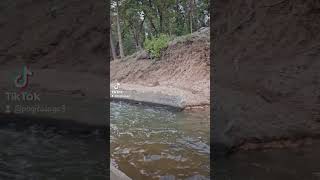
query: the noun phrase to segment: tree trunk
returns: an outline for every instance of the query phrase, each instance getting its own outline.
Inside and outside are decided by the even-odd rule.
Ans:
[[[159,33],[154,23],[153,24],[153,20],[151,16],[149,16],[151,15],[146,12],[148,11],[144,11],[144,13],[145,13],[147,18],[149,21],[151,26],[154,30],[155,35],[157,36]],[[147,1],[150,3],[148,3],[151,10],[152,8],[153,10],[152,0]],[[152,34],[152,31],[151,32]]]
[[[178,34],[179,32],[178,28],[179,29],[180,28],[179,23],[179,18],[180,14],[178,13],[180,13],[179,8],[179,0],[176,0],[175,11],[176,11],[175,22],[175,26],[176,28],[175,33]]]
[[[151,26],[151,29],[155,30],[154,31],[154,34],[157,35],[159,34],[157,29],[156,28],[155,24],[153,23],[153,19],[148,15],[145,16],[148,18],[148,19]],[[150,29],[150,31],[152,35],[152,30],[151,31]]]
[[[116,51],[114,45],[111,33],[111,30],[110,32],[110,39],[111,51],[113,59],[113,60],[117,59]]]
[[[143,19],[140,24],[138,31],[137,30],[136,35],[135,37],[137,50],[141,50],[142,48],[141,44],[144,44],[142,43],[144,42],[140,43],[140,41],[141,37],[139,33],[143,34],[142,35],[143,38],[145,31],[144,33],[143,26],[145,19],[145,17],[143,17]]]
[[[163,33],[164,32],[163,27],[163,16],[162,12],[159,7],[157,8],[159,19],[159,25],[160,33]]]
[[[120,22],[119,11],[119,4],[118,0],[116,1],[117,5],[117,9],[116,7],[117,11],[117,19],[116,17],[117,21],[117,25],[118,39],[119,43],[120,55],[121,58],[124,58],[124,53],[123,49],[122,38],[120,26]]]
[[[132,28],[132,32],[135,45],[137,51],[139,51],[141,48],[139,41],[139,33],[134,27],[130,27]]]
[[[190,33],[194,32],[193,31],[193,16],[194,4],[194,0],[190,0]]]
[[[160,12],[159,16],[160,24],[160,32],[163,33],[164,32],[163,27],[163,16],[161,12]]]

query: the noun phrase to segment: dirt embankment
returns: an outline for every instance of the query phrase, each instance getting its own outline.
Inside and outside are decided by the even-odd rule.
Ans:
[[[105,16],[106,10],[105,2],[101,1],[88,1],[70,0],[66,1],[48,0],[43,1],[33,0],[21,0],[17,1],[3,0],[0,3],[0,38],[0,113],[6,111],[5,107],[10,106],[12,112],[17,111],[13,109],[16,105],[23,106],[27,106],[34,109],[38,106],[45,107],[65,107],[65,112],[53,113],[46,111],[35,113],[29,111],[25,113],[18,112],[15,114],[28,115],[60,119],[74,120],[80,123],[105,125],[104,110],[106,91],[105,87],[106,61],[106,53],[109,48],[106,38],[106,30],[107,24]],[[29,65],[33,74],[29,79],[29,83],[26,92],[38,95],[41,101],[19,101],[13,100],[6,95],[6,93],[12,93],[21,91],[14,84],[14,78],[22,69],[25,64]]]
[[[67,71],[88,72],[98,74],[105,74],[106,54],[108,47],[107,39],[105,35],[107,24],[105,17],[105,2],[100,1],[86,1],[72,0],[64,1],[48,0],[44,1],[24,0],[17,1],[3,0],[0,3],[0,32],[1,36],[0,49],[0,69],[18,68],[21,64],[29,64],[34,69],[55,69],[61,71]]]
[[[204,28],[190,35],[177,38],[168,44],[170,45],[162,52],[161,56],[158,60],[149,59],[145,52],[139,52],[121,60],[116,60],[111,62],[111,79],[112,83],[119,82],[122,89],[136,92],[142,94],[154,93],[160,96],[164,96],[168,95],[180,100],[173,103],[183,108],[192,107],[200,107],[209,106],[210,102],[210,47],[209,28]],[[149,99],[148,101],[157,103],[156,100]],[[130,98],[137,100],[141,98]],[[152,96],[154,98],[158,97]]]
[[[105,86],[105,75],[108,69],[106,69],[106,53],[109,48],[106,37],[107,23],[105,17],[106,7],[104,1],[88,1],[70,0],[66,1],[48,0],[43,1],[27,0],[12,1],[8,0],[4,0],[0,2],[0,74],[1,78],[0,91],[7,91],[12,85],[12,73],[22,70],[23,65],[28,64],[33,72],[28,89],[37,92],[73,96],[96,96],[101,98],[105,97],[105,89],[100,88]]]
[[[214,27],[213,32],[215,36],[214,45],[214,66],[215,70],[213,91],[215,92],[213,108],[215,112],[213,118],[215,126],[213,130],[214,148],[220,145],[231,146],[237,146],[246,142],[268,142],[276,140],[297,139],[308,137],[320,137],[320,105],[320,85],[319,81],[320,55],[320,2],[316,0],[270,0],[258,1],[250,0],[245,2],[225,1],[218,1],[214,3]]]

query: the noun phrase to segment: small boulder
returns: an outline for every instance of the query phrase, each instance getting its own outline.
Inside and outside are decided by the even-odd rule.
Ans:
[[[150,56],[147,51],[143,50],[142,50],[138,52],[136,56],[137,61],[138,60],[145,59],[150,59]]]

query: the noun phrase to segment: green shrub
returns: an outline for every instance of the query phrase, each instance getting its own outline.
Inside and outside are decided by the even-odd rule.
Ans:
[[[150,39],[146,39],[144,43],[144,47],[146,51],[147,50],[149,54],[153,57],[159,58],[161,54],[161,51],[168,46],[169,40],[170,42],[170,37],[167,35],[163,34],[158,37],[153,37]]]

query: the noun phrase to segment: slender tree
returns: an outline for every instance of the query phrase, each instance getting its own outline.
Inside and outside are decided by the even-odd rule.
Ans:
[[[116,14],[117,27],[118,39],[119,43],[120,57],[123,58],[124,58],[124,52],[123,48],[122,37],[120,25],[119,5],[119,0],[116,0],[116,6],[117,16]]]
[[[113,42],[111,30],[110,33],[110,41],[111,51],[113,59],[113,60],[117,59],[117,57],[114,44]]]
[[[190,33],[194,32],[193,31],[193,18],[194,4],[194,0],[190,0],[190,6],[189,4],[190,12]]]

